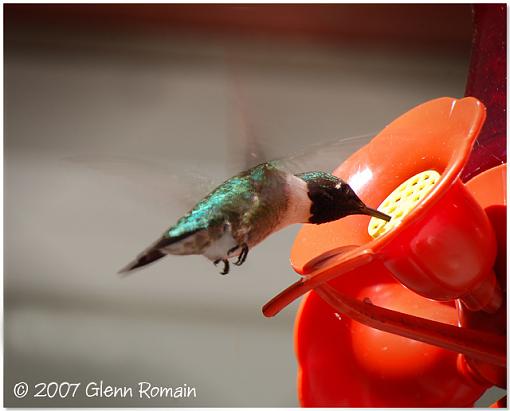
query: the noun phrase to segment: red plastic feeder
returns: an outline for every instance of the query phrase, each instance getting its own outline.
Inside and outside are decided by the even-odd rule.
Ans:
[[[440,174],[438,181],[396,227],[374,239],[368,233],[369,216],[354,216],[319,226],[305,225],[297,236],[291,255],[292,268],[305,276],[264,306],[264,315],[273,316],[293,300],[312,289],[316,290],[303,301],[296,328],[297,351],[300,364],[300,397],[303,405],[398,406],[470,406],[490,384],[505,385],[506,345],[503,308],[493,315],[502,305],[501,291],[493,271],[497,252],[497,241],[483,201],[506,207],[506,192],[480,198],[461,182],[459,177],[485,119],[485,108],[476,98],[440,98],[418,106],[394,121],[369,143],[333,172],[348,182],[368,206],[377,207],[403,182],[424,171],[433,170]],[[496,168],[479,176],[485,184],[502,184],[506,169]],[[416,388],[414,393],[391,397],[391,393],[408,385]],[[305,367],[321,370],[319,374],[327,380],[309,377],[315,374]],[[455,311],[454,300],[462,302]],[[394,356],[380,351],[384,348]],[[323,344],[317,352],[317,342]]]
[[[362,276],[355,270],[330,282],[331,288],[325,296],[321,287],[305,296],[300,306],[295,323],[296,354],[298,359],[298,395],[302,406],[411,407],[470,407],[492,385],[506,386],[506,367],[460,355],[456,351],[478,350],[477,354],[488,359],[487,351],[500,359],[500,364],[505,364],[505,316],[489,316],[483,312],[457,311],[454,304],[434,301],[420,296],[404,287],[384,269]],[[494,227],[499,227],[498,238],[505,238],[506,224],[500,211],[506,208],[506,165],[486,171],[465,185],[488,214]],[[503,277],[506,273],[506,241],[498,242],[499,251],[495,269]],[[396,311],[381,313],[381,306]],[[413,339],[381,331],[382,328]],[[455,328],[448,336],[447,324]],[[460,319],[463,328],[455,327]],[[415,339],[429,342],[435,345],[421,343]],[[477,333],[472,330],[482,330],[487,332]]]
[[[485,108],[476,98],[440,98],[418,106],[391,123],[367,145],[354,154],[332,173],[347,181],[369,206],[376,207],[399,185],[418,173],[428,170],[435,170],[442,176],[434,187],[396,228],[376,239],[370,237],[367,230],[369,218],[365,216],[352,216],[330,223],[318,226],[307,225],[299,233],[291,253],[291,263],[294,269],[306,277],[264,307],[264,314],[271,316],[303,293],[342,274],[356,269],[365,272],[377,271],[382,264],[404,285],[421,295],[438,301],[449,301],[459,298],[472,310],[494,311],[501,305],[501,294],[492,271],[496,255],[496,243],[494,233],[485,212],[463,185],[459,177],[485,118]]]

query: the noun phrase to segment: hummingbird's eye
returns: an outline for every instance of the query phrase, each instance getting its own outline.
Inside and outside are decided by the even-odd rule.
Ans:
[[[354,192],[353,191],[349,185],[345,183],[338,183],[336,187],[346,195],[349,195]]]

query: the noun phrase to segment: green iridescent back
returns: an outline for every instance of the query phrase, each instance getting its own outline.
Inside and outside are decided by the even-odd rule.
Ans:
[[[252,207],[254,199],[254,195],[257,191],[258,186],[264,184],[268,172],[277,171],[277,167],[273,164],[269,163],[264,163],[254,167],[231,178],[219,186],[207,196],[203,199],[189,212],[165,233],[166,237],[176,237],[199,230],[204,230],[216,225],[221,224],[226,220],[241,215]]]

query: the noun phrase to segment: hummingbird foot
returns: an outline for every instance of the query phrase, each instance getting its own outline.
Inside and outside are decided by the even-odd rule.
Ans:
[[[221,275],[225,275],[229,273],[230,268],[229,261],[226,259],[218,259],[213,262],[216,267],[220,262],[223,262],[224,266],[223,271],[220,272]]]
[[[239,255],[237,261],[233,263],[237,266],[241,266],[245,261],[248,254],[249,250],[248,246],[245,244],[241,245],[237,245],[229,250],[228,251],[227,255],[229,255],[236,251],[241,247],[242,249]]]
[[[245,261],[247,257],[249,251],[249,247],[245,244],[242,245],[242,250],[236,262],[233,263],[237,266],[241,266]]]
[[[227,256],[231,257],[229,256],[240,248],[240,247],[241,246],[237,245],[232,248],[228,250],[227,255]]]

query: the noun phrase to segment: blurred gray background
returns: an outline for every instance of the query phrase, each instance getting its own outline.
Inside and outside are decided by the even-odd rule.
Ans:
[[[289,266],[288,255],[298,226],[279,232],[251,252],[245,265],[224,277],[203,257],[170,257],[123,280],[114,274],[178,218],[188,204],[208,187],[207,180],[222,181],[240,167],[246,142],[241,122],[249,122],[267,156],[278,157],[306,149],[310,144],[376,132],[408,108],[435,97],[463,95],[469,59],[471,20],[469,6],[163,6],[35,6],[5,5],[5,277],[5,406],[297,406],[293,327],[296,303],[271,320],[262,317],[261,305],[298,278]],[[155,385],[174,386],[186,384],[196,387],[198,398],[191,400],[86,399],[81,396],[72,400],[17,400],[11,392],[15,382],[66,381],[82,383],[101,380],[115,386],[132,385],[145,380]],[[353,149],[347,146],[339,162]],[[235,96],[242,95],[242,104],[235,104]]]

